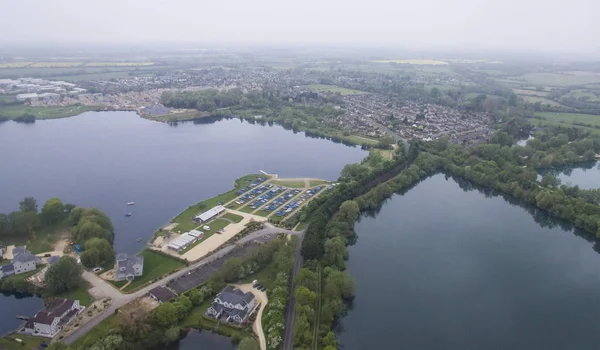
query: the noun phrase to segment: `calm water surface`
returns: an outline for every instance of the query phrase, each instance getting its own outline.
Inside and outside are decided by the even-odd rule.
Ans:
[[[356,226],[359,242],[350,248],[349,271],[356,280],[356,296],[352,308],[341,321],[339,336],[344,349],[598,349],[600,337],[597,327],[600,322],[600,255],[595,251],[593,238],[586,239],[562,228],[543,214],[536,216],[539,221],[553,228],[540,226],[524,208],[509,203],[501,197],[488,197],[477,191],[464,192],[454,180],[437,175],[424,181],[403,196],[397,195],[385,203],[376,218],[364,216]]]
[[[578,185],[580,188],[589,189],[600,188],[600,162],[593,161],[578,164],[560,167],[545,171],[550,171],[564,184],[572,186]]]
[[[32,316],[44,307],[44,303],[42,299],[37,297],[19,296],[4,294],[0,293],[0,336],[1,336],[8,332],[15,330],[23,321],[16,319],[16,315],[27,316]]]
[[[171,350],[196,350],[200,349],[211,350],[234,350],[235,348],[231,342],[231,338],[215,333],[206,330],[200,331],[192,329],[188,332],[186,336],[177,343],[169,348]]]
[[[236,178],[262,170],[285,177],[313,177],[336,180],[345,164],[359,161],[369,154],[359,148],[338,144],[322,139],[306,138],[303,133],[295,134],[280,127],[255,125],[235,119],[208,124],[181,123],[175,126],[143,119],[132,112],[89,112],[76,117],[54,120],[42,120],[30,125],[11,122],[0,123],[0,212],[7,213],[17,209],[19,201],[28,196],[36,197],[40,208],[49,197],[60,197],[64,202],[89,207],[97,207],[109,215],[115,227],[115,247],[118,252],[135,253],[144,247],[135,240],[151,238],[153,232],[190,205],[231,189]],[[15,327],[14,317],[16,313],[32,314],[41,307],[8,309],[15,300],[0,295],[0,329],[10,329]],[[125,218],[124,214],[130,210],[133,217]],[[125,206],[128,201],[135,201],[135,206]]]

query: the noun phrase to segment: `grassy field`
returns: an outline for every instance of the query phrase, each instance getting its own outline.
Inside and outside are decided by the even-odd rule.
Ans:
[[[68,299],[79,300],[81,305],[85,306],[89,306],[94,300],[92,296],[87,292],[90,287],[86,281],[86,285],[69,292],[62,293],[56,296],[59,297]]]
[[[374,145],[378,143],[379,141],[374,139],[362,136],[356,135],[351,135],[349,136],[343,136],[344,139],[356,144],[365,145],[369,146],[370,145]]]
[[[45,342],[49,343],[50,341],[46,338],[17,334],[11,334],[1,339],[0,338],[0,343],[5,349],[10,350],[14,350],[37,349],[41,343]],[[15,339],[21,339],[23,343],[18,343]]]
[[[579,99],[585,98],[588,102],[600,102],[600,96],[588,91],[582,90],[574,90],[569,93],[569,94],[562,96],[565,97],[570,97],[574,98]]]
[[[207,225],[210,227],[210,230],[205,230],[201,227],[198,229],[204,233],[203,237],[180,252],[181,256],[187,252],[213,235],[231,223],[226,220],[221,219],[217,219],[206,223],[201,224],[200,226]]]
[[[143,275],[140,277],[136,277],[133,282],[122,291],[127,293],[132,292],[140,288],[149,282],[162,276],[170,273],[184,266],[184,264],[177,260],[170,258],[147,249],[142,252],[141,255],[144,259]]]
[[[66,61],[68,62],[36,62],[28,66],[28,67],[39,68],[66,68],[77,67],[81,66],[84,62]]]
[[[287,187],[292,188],[303,188],[305,184],[304,185],[304,181],[296,181],[278,180],[271,180],[270,183],[274,185]]]
[[[566,122],[561,122],[531,118],[529,121],[530,124],[537,127],[556,126],[565,126],[572,127],[570,126],[576,127],[585,131],[587,131],[594,135],[599,136],[600,136],[600,129],[596,128],[587,127],[574,125],[565,123]]]
[[[250,174],[252,175],[247,175],[235,181],[235,188],[227,192],[211,198],[189,207],[172,220],[171,221],[179,224],[175,230],[180,233],[186,232],[198,226],[198,224],[192,220],[195,216],[216,206],[220,203],[226,203],[238,197],[237,191],[253,182],[257,177],[265,177],[265,175],[259,174]]]
[[[592,125],[600,127],[600,116],[587,114],[566,113],[540,112],[535,115],[544,119],[552,122],[565,123],[567,124],[580,123]]]
[[[243,220],[243,217],[239,215],[231,213],[227,213],[223,215],[222,218],[228,219],[236,223],[238,223]]]
[[[314,187],[318,185],[328,184],[331,182],[324,180],[310,180],[309,182],[309,186],[312,187]]]
[[[0,116],[4,116],[13,119],[28,114],[34,115],[36,119],[54,119],[75,116],[88,111],[100,110],[104,107],[84,106],[67,106],[63,107],[57,106],[39,107],[35,107],[23,105],[11,105],[7,106],[0,106]]]
[[[28,66],[32,64],[34,62],[12,62],[8,63],[0,63],[0,69],[17,68],[27,67]]]
[[[543,105],[549,105],[553,107],[567,107],[557,102],[543,97],[533,96],[521,96],[526,102],[530,103],[534,103],[539,102]]]
[[[543,97],[548,95],[548,92],[539,91],[535,90],[519,89],[515,89],[512,89],[514,93],[518,95],[533,96]]]
[[[565,73],[529,73],[516,77],[536,86],[559,86],[582,85],[591,84],[600,82],[600,76],[591,72],[583,72],[588,74],[582,74],[582,72],[567,72]]]
[[[332,85],[317,84],[313,84],[308,86],[313,92],[317,92],[317,93],[321,92],[334,93],[338,93],[341,95],[355,95],[366,94],[367,92],[356,90],[344,88]]]
[[[399,59],[395,60],[375,60],[371,62],[380,63],[396,63],[401,64],[422,65],[446,65],[449,63],[444,61],[439,60],[419,59]]]
[[[134,67],[149,66],[154,65],[154,62],[91,62],[89,63],[85,63],[86,68],[87,67]]]

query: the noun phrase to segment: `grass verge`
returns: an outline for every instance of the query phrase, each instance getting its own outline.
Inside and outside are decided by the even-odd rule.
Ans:
[[[231,220],[232,221],[236,223],[238,223],[243,220],[243,217],[239,215],[231,213],[227,213],[223,215],[222,218]]]

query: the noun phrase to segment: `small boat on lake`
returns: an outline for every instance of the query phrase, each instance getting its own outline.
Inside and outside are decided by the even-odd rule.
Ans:
[[[132,213],[127,213],[126,212],[125,217],[129,217],[132,216]]]
[[[126,204],[130,206],[135,204],[135,202],[129,202]]]

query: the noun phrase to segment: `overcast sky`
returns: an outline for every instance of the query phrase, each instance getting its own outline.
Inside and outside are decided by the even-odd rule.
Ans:
[[[339,0],[96,0],[3,0],[0,16],[0,42],[86,42],[90,43],[133,42],[192,42],[218,44],[253,43],[287,44],[292,43],[386,44],[421,49],[455,48],[460,49],[600,53],[600,19],[600,0]]]

